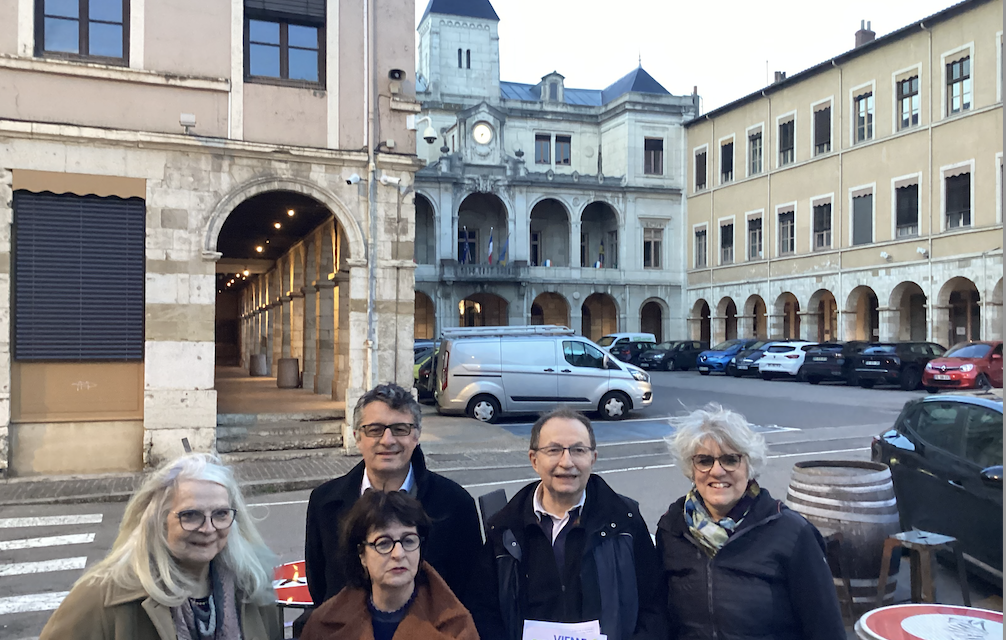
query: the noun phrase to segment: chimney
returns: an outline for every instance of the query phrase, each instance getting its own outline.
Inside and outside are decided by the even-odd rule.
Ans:
[[[774,82],[774,83],[778,83],[786,79],[786,72],[784,71],[775,71]]]
[[[855,34],[855,48],[874,40],[877,35],[871,29],[871,22],[861,20],[861,28]]]

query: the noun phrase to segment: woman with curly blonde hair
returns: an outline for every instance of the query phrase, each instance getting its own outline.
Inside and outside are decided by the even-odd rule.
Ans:
[[[229,468],[210,454],[189,454],[168,463],[149,476],[127,505],[117,537],[108,556],[88,570],[78,581],[44,628],[39,640],[277,640],[284,636],[272,586],[272,557],[249,515],[237,484]]]

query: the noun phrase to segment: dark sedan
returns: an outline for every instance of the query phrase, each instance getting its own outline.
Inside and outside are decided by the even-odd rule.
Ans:
[[[636,365],[639,365],[639,360],[642,354],[655,347],[657,343],[651,342],[626,342],[614,345],[608,348],[608,352],[620,361]]]
[[[999,394],[963,394],[932,396],[908,401],[892,429],[874,438],[872,445],[872,460],[890,465],[903,530],[917,529],[953,536],[959,541],[969,569],[1002,586],[1003,560],[1003,508],[1002,483],[1003,465],[1002,398]]]
[[[808,350],[803,367],[803,376],[806,381],[812,384],[817,384],[823,381],[842,381],[848,384],[856,384],[854,372],[855,356],[862,352],[870,344],[865,341],[851,341],[847,342],[830,342],[820,344]]]
[[[659,369],[672,371],[679,370],[685,371],[695,367],[697,357],[700,352],[708,348],[708,342],[685,340],[660,343],[639,355],[638,365],[645,369]]]
[[[920,386],[924,368],[929,361],[944,354],[946,350],[939,344],[923,342],[900,342],[896,343],[872,343],[855,358],[854,374],[859,385],[864,388],[871,388],[876,384],[897,384],[904,390],[915,390]]]
[[[737,377],[741,377],[748,374],[758,375],[757,361],[764,355],[765,350],[769,345],[775,343],[770,341],[758,341],[738,353],[727,366],[727,373]]]

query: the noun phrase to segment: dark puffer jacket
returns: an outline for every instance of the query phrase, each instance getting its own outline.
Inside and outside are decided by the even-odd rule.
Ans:
[[[824,541],[815,527],[762,489],[741,525],[714,557],[710,558],[694,539],[685,522],[683,511],[684,497],[674,503],[658,523],[657,550],[663,564],[672,640],[846,640],[846,635],[832,577],[825,558]]]
[[[586,498],[580,523],[568,536],[565,583],[561,585],[549,578],[547,566],[535,562],[534,558],[552,557],[551,545],[542,532],[533,508],[533,498],[538,482],[527,485],[491,520],[478,578],[472,583],[473,597],[470,607],[482,640],[520,640],[524,618],[564,622],[599,621],[602,632],[611,640],[665,640],[666,620],[662,607],[663,600],[658,558],[646,526],[635,503],[617,494],[598,475],[591,475],[586,488]]]

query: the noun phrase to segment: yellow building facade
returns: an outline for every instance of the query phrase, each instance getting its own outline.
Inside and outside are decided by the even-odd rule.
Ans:
[[[867,29],[858,32],[856,49],[771,85],[687,123],[688,172],[686,246],[688,321],[691,338],[717,341],[739,337],[802,338],[810,340],[928,340],[948,346],[961,341],[1002,338],[1002,188],[1003,124],[1002,101],[1002,1],[967,1],[875,40]]]

